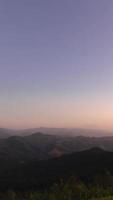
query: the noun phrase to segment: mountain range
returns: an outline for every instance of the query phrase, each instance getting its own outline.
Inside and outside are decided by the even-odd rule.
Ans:
[[[113,136],[105,137],[97,137],[75,136],[77,137],[63,135],[51,134],[46,134],[39,132],[32,132],[30,135],[30,130],[28,134],[25,130],[25,135],[19,132],[19,136],[17,131],[15,135],[13,134],[16,132],[11,132],[6,129],[1,129],[1,133],[5,132],[7,137],[1,138],[0,141],[0,189],[31,189],[37,187],[41,188],[45,188],[57,181],[61,178],[66,179],[73,175],[81,178],[88,181],[99,171],[110,171],[113,175]]]
[[[76,136],[78,137],[65,136],[53,135],[45,134],[38,132],[39,133],[34,133],[30,135],[26,136],[13,136],[6,138],[4,138],[0,139],[0,163],[4,161],[11,160],[17,162],[24,162],[30,160],[46,160],[48,159],[62,156],[66,154],[70,154],[76,152],[82,151],[96,147],[100,148],[106,151],[113,151],[113,137],[94,137]]]
[[[98,137],[113,136],[113,132],[112,131],[97,129],[91,129],[75,128],[50,128],[40,127],[38,128],[22,129],[12,129],[0,128],[0,138],[8,138],[8,137],[16,135],[21,136],[27,136],[37,132],[40,132],[45,134],[54,135],[65,136],[69,136],[74,137],[82,135],[80,136],[96,137],[94,136]]]

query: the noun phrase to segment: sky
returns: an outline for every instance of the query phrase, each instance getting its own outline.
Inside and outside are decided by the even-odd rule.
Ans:
[[[113,0],[9,0],[0,0],[0,127],[15,128],[50,127],[61,127],[74,128],[78,127],[91,128],[113,129]]]

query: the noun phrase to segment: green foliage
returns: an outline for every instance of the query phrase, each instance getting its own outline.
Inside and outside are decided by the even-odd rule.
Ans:
[[[110,197],[100,198],[98,198],[94,199],[94,198],[91,200],[113,200],[113,196]]]
[[[23,194],[18,194],[12,191],[9,191],[4,194],[1,194],[0,196],[0,200],[113,200],[113,187],[110,180],[110,184],[106,185],[107,184],[102,184],[106,181],[100,183],[99,180],[97,184],[97,182],[95,182],[91,185],[87,185],[80,181],[78,181],[73,177],[72,177],[66,182],[65,183],[62,179],[59,184],[57,184],[55,183],[48,191],[38,192],[40,191],[34,192],[30,192],[26,194],[22,195]],[[108,175],[111,181],[113,179],[112,178],[110,174],[108,174]],[[105,174],[105,180],[107,180]],[[102,181],[103,180],[102,176],[100,179],[100,181],[102,177]],[[99,176],[98,177],[99,179]]]
[[[5,200],[19,200],[19,199],[16,193],[12,191],[8,191],[8,193],[7,191],[5,195],[1,195],[1,198],[0,199]]]

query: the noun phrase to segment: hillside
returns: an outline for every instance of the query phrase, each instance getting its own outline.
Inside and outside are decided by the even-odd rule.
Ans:
[[[58,136],[46,134],[38,133],[34,133],[34,134],[27,136],[22,137],[18,136],[12,136],[5,139],[0,139],[0,163],[3,163],[3,161],[12,160],[15,162],[24,162],[32,160],[45,160],[50,158],[59,157],[66,154],[70,154],[74,152],[77,152],[82,151],[96,147],[98,147],[106,151],[113,151],[113,137],[104,137],[100,138],[92,137],[85,137],[81,136],[75,137]]]
[[[12,130],[8,129],[0,128],[0,138],[7,138],[13,135],[14,134],[15,134]]]
[[[15,166],[13,165],[8,168],[5,172],[0,174],[0,188],[3,189],[7,188],[12,189],[28,190],[29,189],[37,189],[46,188],[56,182],[57,182],[62,179],[65,180],[69,179],[69,177],[74,176],[86,182],[90,182],[93,178],[93,177],[99,173],[107,172],[108,170],[112,175],[113,173],[113,153],[104,151],[98,148],[93,148],[93,149],[80,152],[69,155],[66,155],[62,157],[45,161],[35,161],[23,163],[19,163],[19,164]]]

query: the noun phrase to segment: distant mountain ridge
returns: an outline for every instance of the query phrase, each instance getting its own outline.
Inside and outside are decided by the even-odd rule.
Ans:
[[[28,129],[21,130],[21,134],[25,136],[30,135],[31,135],[31,133],[41,132],[42,133],[52,135],[68,136],[74,137],[78,136],[82,135],[80,136],[96,137],[111,136],[113,136],[113,132],[111,131],[104,130],[98,129],[94,129],[78,128],[49,128],[42,127],[38,128]]]
[[[0,128],[0,138],[5,138],[16,135],[24,136],[28,136],[34,133],[39,132],[46,134],[53,135],[65,136],[68,137],[68,136],[73,137],[79,136],[82,135],[80,136],[96,137],[113,136],[113,132],[111,131],[104,130],[98,129],[91,129],[75,128],[48,128],[41,127],[37,128],[23,129],[18,130],[12,129]]]
[[[70,154],[74,152],[77,152],[87,150],[93,148],[100,148],[106,151],[113,151],[113,137],[102,137],[98,138],[94,137],[83,137],[85,136],[70,137],[54,135],[44,134],[39,132],[28,136],[22,136],[24,137],[18,136],[10,136],[12,137],[4,138],[0,139],[0,162],[6,161],[11,159],[12,160],[18,162],[25,162],[29,160],[44,160],[56,157],[59,157],[66,154]]]
[[[15,131],[10,129],[0,128],[0,138],[7,138],[13,135],[15,135]]]
[[[72,175],[79,176],[87,179],[100,170],[109,170],[113,175],[113,137],[90,137],[80,136],[74,137],[44,134],[39,132],[26,136],[13,136],[6,138],[0,139],[0,188],[7,188],[10,186],[13,188],[17,187],[24,188],[31,188],[37,186],[41,187],[45,187],[62,178],[67,178]]]

